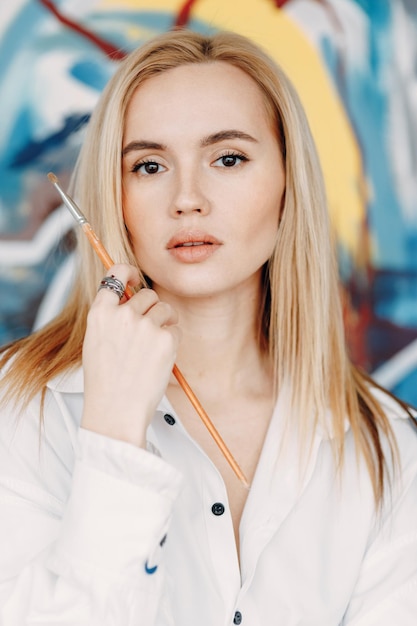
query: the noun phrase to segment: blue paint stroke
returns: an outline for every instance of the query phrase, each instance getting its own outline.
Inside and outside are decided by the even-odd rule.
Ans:
[[[37,141],[29,139],[26,144],[18,151],[12,159],[10,165],[13,168],[18,168],[27,165],[51,149],[60,145],[72,135],[80,130],[87,123],[90,118],[90,114],[76,114],[68,116],[64,119],[64,123],[60,130],[47,136],[44,140]],[[17,126],[20,125],[18,121]]]

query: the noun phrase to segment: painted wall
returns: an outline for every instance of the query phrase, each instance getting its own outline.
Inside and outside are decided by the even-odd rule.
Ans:
[[[45,175],[52,169],[65,187],[77,154],[89,116],[101,90],[124,54],[155,34],[181,24],[202,32],[224,28],[245,34],[263,46],[286,70],[301,95],[316,140],[325,176],[331,214],[337,232],[341,275],[344,291],[346,325],[352,358],[403,398],[417,405],[417,0],[193,0],[54,0],[15,0],[0,7],[0,345],[30,332],[62,306],[72,275],[73,224]]]

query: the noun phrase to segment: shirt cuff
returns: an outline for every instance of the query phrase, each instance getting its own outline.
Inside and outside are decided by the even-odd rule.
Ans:
[[[125,481],[138,485],[146,486],[148,489],[157,491],[171,500],[175,500],[178,494],[182,479],[181,473],[155,453],[155,449],[151,452],[123,441],[113,439],[83,428],[79,428],[78,437],[80,446],[77,455],[82,462],[88,466]]]
[[[180,490],[181,476],[177,470],[155,455],[124,442],[114,440],[80,428],[79,435],[80,446],[74,469],[71,492],[63,518],[61,532],[56,544],[53,559],[53,569],[63,573],[68,570],[88,570],[90,574],[99,572],[107,577],[122,577],[133,581],[143,571],[146,560],[154,551],[167,531],[174,503]]]

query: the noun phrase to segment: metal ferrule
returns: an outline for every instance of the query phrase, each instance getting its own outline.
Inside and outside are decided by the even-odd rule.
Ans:
[[[77,205],[61,188],[58,183],[53,183],[53,184],[57,190],[66,206],[76,221],[81,225],[87,223],[87,219],[86,218]]]

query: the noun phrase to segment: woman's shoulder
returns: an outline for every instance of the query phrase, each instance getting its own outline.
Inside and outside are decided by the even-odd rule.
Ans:
[[[410,433],[410,445],[417,445],[417,410],[406,402],[396,397],[390,392],[380,387],[372,387],[372,394],[386,416],[390,425],[394,432],[403,430]]]
[[[386,437],[382,436],[381,441],[385,454],[385,460],[390,464],[397,457],[400,473],[402,477],[406,476],[417,475],[417,410],[387,391],[379,387],[373,387],[372,392],[373,396],[380,406],[386,416],[393,435],[395,449],[388,447]],[[393,449],[394,454],[391,453]]]
[[[392,421],[404,419],[406,420],[410,419],[417,420],[417,410],[384,388],[375,385],[371,387],[372,395],[380,405],[389,420]]]
[[[27,402],[20,398],[15,398],[10,392],[9,383],[1,385],[0,404],[0,474],[6,481],[15,484],[31,484],[56,495],[60,499],[65,497],[76,455],[78,426],[81,418],[82,406],[82,373],[77,370],[69,370],[49,381],[44,393],[40,391]],[[8,364],[1,375],[4,376],[9,366]]]
[[[24,423],[34,421],[38,429],[42,426],[42,431],[46,430],[47,425],[54,421],[64,422],[69,420],[62,419],[65,412],[65,405],[68,404],[68,410],[71,415],[71,408],[82,404],[83,384],[83,372],[81,367],[67,369],[52,377],[48,380],[44,388],[33,394],[29,398],[21,394],[16,394],[13,383],[13,377],[8,376],[13,366],[14,356],[0,370],[0,427],[3,432],[5,423],[15,423],[13,430],[24,427]],[[71,398],[68,403],[64,402],[63,397]]]

